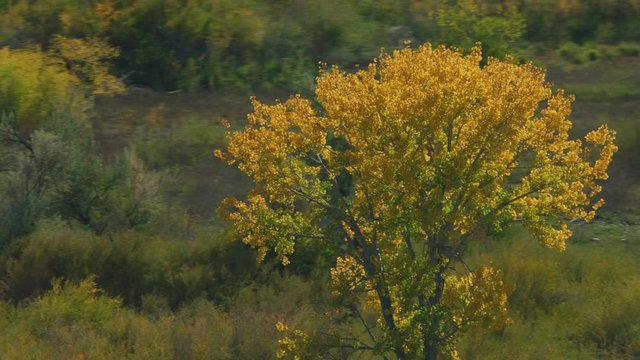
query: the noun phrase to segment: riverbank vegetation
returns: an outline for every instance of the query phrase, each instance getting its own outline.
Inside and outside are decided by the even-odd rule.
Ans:
[[[517,224],[469,242],[464,259],[471,270],[489,262],[501,272],[508,298],[507,325],[502,328],[476,327],[460,338],[456,352],[461,359],[632,359],[640,356],[640,255],[640,170],[637,159],[640,154],[640,6],[631,0],[531,1],[369,1],[191,0],[187,1],[49,0],[27,1],[0,1],[0,307],[0,359],[236,359],[275,358],[296,329],[307,336],[308,354],[336,358],[359,357],[356,347],[324,348],[328,333],[356,334],[356,340],[368,336],[360,318],[375,324],[376,312],[353,313],[352,300],[334,296],[329,282],[336,255],[317,245],[298,246],[285,267],[271,252],[258,264],[255,252],[215,212],[221,200],[231,196],[244,198],[253,185],[249,178],[213,155],[214,150],[226,148],[226,131],[242,129],[251,110],[249,94],[270,105],[294,92],[313,95],[319,61],[351,71],[368,64],[384,47],[390,51],[427,42],[459,47],[466,53],[480,40],[487,56],[514,55],[516,63],[530,61],[546,70],[548,80],[577,97],[573,105],[571,137],[582,137],[602,123],[617,131],[617,151],[602,192],[606,203],[592,222],[569,222],[573,234],[562,253],[541,247]]]

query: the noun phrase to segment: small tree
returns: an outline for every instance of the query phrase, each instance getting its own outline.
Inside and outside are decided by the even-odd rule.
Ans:
[[[483,43],[485,55],[503,58],[507,53],[509,48],[521,37],[525,30],[526,24],[524,17],[513,7],[500,4],[490,5],[481,0],[457,0],[453,5],[440,9],[433,17],[437,24],[437,33],[436,37],[441,44],[460,46],[466,49],[471,48],[477,40]]]
[[[58,48],[47,53],[35,50],[14,50],[7,48],[0,48],[0,249],[15,238],[25,235],[34,229],[35,224],[41,217],[60,216],[65,219],[72,219],[90,227],[97,232],[134,227],[146,222],[156,207],[157,177],[144,171],[142,164],[132,153],[115,166],[104,165],[97,155],[88,120],[91,115],[93,94],[114,94],[124,89],[118,79],[108,74],[108,59],[118,53],[99,40],[86,41],[59,37],[55,41]]]
[[[541,70],[531,65],[489,59],[484,67],[479,46],[465,56],[460,51],[426,45],[414,50],[408,48],[383,55],[364,70],[349,74],[334,67],[323,71],[317,80],[316,94],[320,109],[298,96],[271,106],[253,100],[254,112],[248,116],[249,123],[245,130],[229,134],[228,153],[217,153],[252,177],[257,185],[245,201],[230,199],[223,204],[229,219],[247,244],[257,248],[259,261],[272,249],[285,266],[297,245],[311,242],[320,243],[336,255],[336,264],[330,273],[336,294],[365,294],[352,297],[354,313],[360,314],[360,306],[371,306],[379,316],[375,325],[362,321],[369,339],[354,337],[337,339],[339,346],[358,350],[371,350],[384,357],[437,359],[441,354],[455,355],[455,339],[467,327],[481,322],[494,328],[506,325],[506,293],[498,271],[488,267],[455,275],[454,268],[459,272],[466,243],[517,220],[545,246],[562,250],[571,233],[565,222],[570,219],[590,220],[603,201],[593,199],[602,189],[596,182],[607,178],[606,170],[616,149],[613,132],[605,125],[585,136],[585,141],[568,139],[571,122],[567,119],[573,97],[552,89]],[[280,355],[312,349],[312,338],[293,330],[293,336],[282,340]]]

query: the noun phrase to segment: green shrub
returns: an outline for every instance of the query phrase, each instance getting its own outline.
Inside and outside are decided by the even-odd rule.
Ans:
[[[87,109],[92,105],[80,87],[80,82],[78,78],[66,70],[64,66],[43,52],[31,50],[13,50],[6,48],[0,48],[0,114],[11,116],[2,120],[9,123],[14,132],[8,133],[6,128],[2,133],[3,138],[10,135],[16,141],[28,140],[30,133],[36,129],[46,129],[51,122],[63,117],[67,120],[85,120],[87,116]]]
[[[481,42],[486,56],[502,58],[509,53],[513,53],[512,45],[522,36],[525,29],[525,19],[514,7],[503,4],[498,4],[494,6],[486,6],[478,1],[455,1],[453,5],[439,10],[435,18],[438,27],[436,39],[438,43],[469,49],[477,42]]]
[[[110,252],[110,245],[108,240],[96,236],[90,232],[77,226],[70,226],[59,220],[47,220],[39,223],[36,231],[32,234],[15,242],[4,257],[2,273],[3,282],[6,287],[5,292],[5,297],[14,301],[39,295],[50,289],[52,282],[55,278],[62,278],[79,281],[102,271],[104,263]]]
[[[275,327],[276,322],[283,321],[309,332],[316,326],[326,326],[315,321],[317,312],[311,302],[314,297],[310,284],[294,277],[274,279],[274,285],[249,285],[228,303],[226,311],[210,302],[201,298],[186,304],[174,313],[157,313],[151,317],[144,313],[137,313],[123,307],[118,299],[106,296],[91,278],[80,283],[55,281],[53,289],[39,298],[16,307],[0,302],[0,325],[4,326],[0,338],[0,352],[5,360],[22,359],[27,355],[31,359],[113,359],[117,358],[144,359],[274,359],[280,334]],[[287,285],[277,285],[285,281]]]
[[[617,45],[618,50],[622,55],[627,56],[640,56],[640,44],[636,43],[628,42],[621,42],[621,43]]]
[[[640,305],[640,277],[622,282],[616,289],[600,296],[592,301],[588,302],[589,310],[580,318],[578,327],[574,330],[570,336],[579,346],[583,346],[596,348],[599,355],[603,358],[612,358],[631,359],[640,355]]]
[[[154,132],[147,129],[138,134],[138,139],[135,143],[135,151],[147,165],[154,169],[158,169],[187,166],[213,159],[213,150],[222,146],[225,140],[225,130],[222,126],[201,120],[188,119],[177,123],[172,123],[169,128]]]
[[[108,335],[111,331],[110,323],[121,316],[125,315],[126,311],[120,310],[119,301],[102,295],[100,290],[96,288],[93,280],[89,279],[76,284],[55,282],[52,290],[40,298],[25,306],[21,306],[3,314],[3,320],[9,323],[0,337],[0,351],[5,359],[24,359],[26,354],[31,359],[65,359],[85,357],[95,359],[110,359],[122,357],[122,347],[113,346]]]
[[[567,42],[561,46],[558,50],[559,55],[565,60],[577,64],[582,64],[590,61],[589,55],[588,55],[583,47],[579,45],[572,42]]]
[[[220,301],[231,295],[236,289],[255,276],[256,267],[253,253],[244,245],[231,242],[216,230],[210,228],[191,239],[177,238],[143,234],[139,232],[130,232],[112,237],[111,251],[104,261],[104,266],[97,275],[99,284],[110,293],[122,297],[126,304],[145,307],[145,297],[147,301],[146,306],[150,306],[148,295],[153,294],[161,297],[170,308],[174,309],[199,297],[203,297]]]
[[[638,281],[640,275],[637,270],[638,245],[635,228],[629,229],[623,225],[596,223],[575,225],[574,239],[563,253],[548,251],[523,234],[517,227],[508,229],[507,234],[499,240],[479,248],[472,248],[468,256],[469,264],[483,263],[486,257],[491,256],[496,267],[503,270],[506,284],[512,288],[509,298],[510,315],[512,322],[504,331],[499,332],[477,329],[468,334],[461,343],[461,357],[472,359],[499,359],[506,358],[529,359],[631,359],[638,356],[638,335],[640,319],[640,287]],[[628,240],[620,241],[622,235]]]
[[[557,50],[562,59],[571,63],[578,64],[583,64],[603,59],[611,60],[620,56],[638,56],[640,53],[640,44],[624,42],[617,45],[587,43],[581,45],[570,42],[566,42]]]
[[[203,299],[197,299],[188,305],[180,309],[177,313],[171,333],[174,344],[175,354],[174,359],[204,360],[213,358],[218,359],[235,359],[233,353],[234,339],[237,335],[230,315],[222,311],[210,302]]]
[[[40,221],[35,232],[14,242],[0,259],[0,275],[2,279],[0,293],[4,298],[16,301],[37,296],[50,288],[52,281],[56,278],[78,281],[94,274],[98,285],[112,295],[121,297],[126,304],[159,311],[165,306],[174,309],[199,297],[204,297],[221,301],[229,296],[246,282],[256,276],[257,271],[253,252],[243,245],[229,240],[215,228],[207,227],[191,230],[191,238],[170,237],[131,231],[117,235],[99,236],[79,225],[71,225],[59,219]]]

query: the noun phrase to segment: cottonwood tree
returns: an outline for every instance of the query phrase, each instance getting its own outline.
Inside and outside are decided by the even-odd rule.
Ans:
[[[259,261],[271,250],[286,266],[297,245],[313,242],[329,249],[337,256],[331,274],[333,290],[340,295],[362,293],[351,306],[358,315],[367,307],[376,311],[378,322],[362,321],[369,339],[345,336],[333,344],[359,351],[370,350],[383,357],[436,359],[442,356],[455,356],[455,338],[473,324],[498,327],[506,325],[507,296],[499,271],[488,266],[461,272],[465,245],[491,230],[517,221],[545,246],[562,251],[571,233],[566,222],[573,219],[591,220],[604,200],[596,198],[615,150],[614,133],[604,125],[586,135],[584,140],[569,138],[572,97],[546,83],[543,71],[532,65],[489,59],[484,66],[479,46],[465,56],[461,51],[427,45],[414,49],[409,48],[382,55],[365,69],[350,74],[335,67],[323,70],[317,79],[317,106],[299,96],[268,106],[253,99],[254,111],[249,115],[246,129],[228,134],[228,151],[217,153],[255,180],[255,188],[245,200],[227,199],[221,207],[245,242],[257,249]],[[280,342],[279,357],[313,350],[313,338],[281,323],[277,327],[289,335]]]

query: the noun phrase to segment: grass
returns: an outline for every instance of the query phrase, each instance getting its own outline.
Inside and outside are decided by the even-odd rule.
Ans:
[[[519,226],[511,227],[501,238],[490,241],[473,243],[467,255],[472,266],[490,262],[496,267],[502,269],[506,283],[512,290],[509,301],[512,324],[501,332],[493,332],[482,328],[473,330],[464,337],[461,348],[462,359],[633,359],[640,355],[640,286],[640,226],[626,224],[597,221],[589,224],[572,224],[574,235],[563,252],[545,248],[534,240]]]
[[[234,127],[240,127],[250,109],[249,96],[240,95],[224,95],[179,93],[175,94],[157,92],[139,88],[129,88],[126,95],[100,98],[96,102],[96,113],[93,124],[97,142],[105,158],[109,161],[126,148],[133,148],[149,167],[164,174],[164,184],[168,201],[186,207],[190,213],[206,220],[213,216],[218,203],[227,196],[241,196],[248,190],[250,182],[243,174],[213,156],[213,150],[224,146],[224,135],[227,129],[222,124],[227,121]]]

